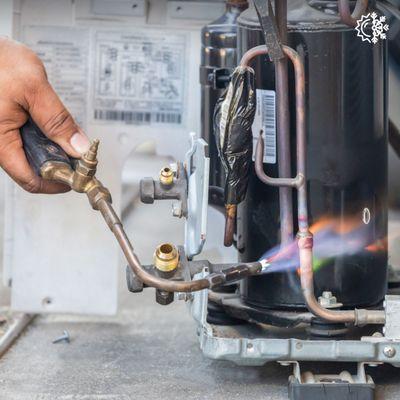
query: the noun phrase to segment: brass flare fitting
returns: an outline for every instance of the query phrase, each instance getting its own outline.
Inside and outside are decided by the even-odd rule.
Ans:
[[[177,248],[173,245],[168,243],[160,244],[156,249],[154,256],[154,264],[157,269],[162,272],[166,272],[166,273],[174,271],[178,266],[179,260],[179,256]]]
[[[165,186],[169,186],[173,184],[174,180],[174,173],[171,168],[167,166],[168,167],[164,167],[160,172],[159,180],[161,184]]]

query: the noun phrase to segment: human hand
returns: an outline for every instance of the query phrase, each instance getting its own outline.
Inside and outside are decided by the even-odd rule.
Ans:
[[[0,37],[0,166],[7,172],[9,176],[28,192],[49,194],[66,192],[70,189],[64,184],[44,180],[36,175],[26,159],[19,130],[26,122],[29,114],[45,135],[63,148],[66,153],[72,157],[78,158],[87,151],[90,145],[89,140],[62,103],[48,81],[44,65],[36,55],[27,47],[9,39]]]

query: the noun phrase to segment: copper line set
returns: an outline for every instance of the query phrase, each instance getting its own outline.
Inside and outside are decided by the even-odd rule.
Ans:
[[[280,177],[291,177],[290,140],[290,127],[288,89],[288,73],[287,58],[285,57],[275,63],[275,76],[276,86],[277,108],[281,112],[277,115],[278,145],[278,168]],[[280,203],[281,236],[281,245],[283,246],[291,242],[293,238],[293,218],[292,191],[287,187],[282,187],[279,189]],[[279,35],[282,45],[287,45],[287,0],[275,1],[275,13]]]
[[[295,75],[296,113],[297,167],[297,174],[295,178],[275,178],[267,176],[263,169],[263,152],[264,144],[261,134],[257,142],[255,166],[256,173],[260,180],[266,184],[281,187],[285,186],[298,189],[298,219],[299,231],[297,235],[299,251],[300,267],[300,277],[303,296],[309,311],[321,319],[332,322],[353,323],[357,325],[376,324],[383,324],[385,320],[384,312],[376,310],[339,310],[334,311],[326,309],[320,305],[314,294],[313,269],[313,236],[309,230],[307,196],[306,163],[306,132],[305,109],[305,74],[303,62],[296,51],[287,46],[283,46],[283,51],[293,64]],[[254,58],[268,53],[266,46],[257,46],[244,54],[241,63],[242,67],[248,67]]]
[[[221,285],[228,281],[236,281],[250,275],[256,275],[262,272],[262,267],[260,263],[241,263],[222,271],[211,273],[204,279],[189,281],[167,279],[148,272],[144,269],[134,251],[131,242],[127,236],[122,223],[112,206],[112,199],[110,193],[99,180],[95,177],[98,163],[97,156],[99,141],[97,140],[92,143],[89,151],[78,161],[74,171],[71,166],[63,162],[51,161],[46,162],[40,169],[40,174],[44,179],[55,180],[67,185],[76,192],[86,194],[93,209],[101,213],[105,221],[117,240],[126,258],[131,269],[144,284],[167,292],[192,292],[210,288]],[[169,171],[164,170],[165,173],[169,173]]]
[[[116,238],[134,274],[146,285],[161,290],[168,292],[193,292],[212,288],[223,284],[228,281],[233,281],[238,280],[250,275],[258,275],[262,269],[261,263],[242,263],[222,271],[209,274],[206,278],[190,281],[180,281],[163,278],[149,273],[142,266],[124,229],[121,221],[115,212],[110,202],[106,199],[100,199],[96,205],[110,229]]]

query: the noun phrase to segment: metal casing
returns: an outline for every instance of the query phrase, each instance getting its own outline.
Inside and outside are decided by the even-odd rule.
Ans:
[[[308,128],[307,139],[309,206],[311,222],[315,222],[325,215],[332,215],[341,223],[345,224],[349,215],[362,219],[364,209],[368,209],[371,216],[368,226],[369,243],[387,239],[387,80],[386,42],[381,41],[374,45],[362,42],[352,29],[342,24],[337,16],[324,13],[309,6],[305,0],[290,1],[288,11],[289,45],[300,53],[304,59],[306,71],[306,115]],[[355,254],[335,257],[322,269],[315,273],[315,294],[319,297],[324,290],[332,291],[341,303],[346,307],[372,306],[380,302],[386,294],[387,280],[387,250],[371,251],[363,250]],[[279,198],[277,189],[263,185],[252,172],[246,200],[239,208],[238,243],[241,261],[257,260],[269,249],[279,244]],[[304,307],[298,274],[294,271],[270,274],[260,277],[247,279],[242,285],[241,292],[245,302],[256,307],[281,308]],[[263,44],[263,39],[254,10],[248,9],[238,20],[238,45],[240,54],[255,46]],[[260,89],[274,90],[274,70],[272,64],[263,56],[253,64],[256,74],[256,86]],[[292,156],[295,155],[294,84],[290,81]],[[271,176],[277,176],[277,164],[265,164],[265,171]]]
[[[210,157],[210,185],[223,186],[224,179],[224,175],[220,161],[213,131],[213,118],[215,106],[229,80],[229,76],[232,71],[237,65],[237,19],[242,11],[248,7],[244,0],[243,2],[227,2],[226,11],[220,18],[205,26],[202,31],[200,79],[201,87],[201,137],[204,138],[209,145]]]

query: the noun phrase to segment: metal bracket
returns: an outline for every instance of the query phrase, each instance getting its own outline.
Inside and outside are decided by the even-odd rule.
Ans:
[[[185,165],[178,163],[178,169],[172,183],[167,186],[158,181],[155,181],[151,178],[144,178],[140,184],[140,191],[142,203],[153,204],[155,200],[179,200],[173,206],[173,216],[186,217],[185,232],[185,251],[189,260],[201,252],[206,238],[208,200],[209,192],[209,177],[210,161],[208,153],[208,143],[202,139],[197,137],[196,133],[190,133],[191,145],[190,150],[187,152]]]
[[[400,368],[400,341],[394,341],[384,337],[364,336],[359,340],[353,338],[345,339],[325,340],[309,339],[303,327],[287,328],[265,327],[249,324],[236,327],[232,326],[228,327],[212,325],[207,322],[208,290],[193,293],[193,300],[191,304],[191,314],[198,324],[200,346],[205,356],[214,359],[231,361],[239,365],[261,366],[268,362],[281,360],[290,361],[352,362],[360,363],[364,362],[368,364],[388,363]],[[209,272],[207,270],[197,276],[202,277]]]
[[[314,374],[309,371],[302,373],[299,362],[295,361],[280,362],[281,365],[293,365],[293,374],[289,378],[289,387],[288,385],[289,397],[292,400],[326,400],[337,399],[350,400],[356,398],[362,400],[374,400],[374,395],[375,385],[371,377],[365,373],[365,363],[361,362],[357,364],[357,375],[352,375],[347,371],[343,371],[339,374]]]
[[[208,144],[202,139],[197,137],[195,133],[191,133],[191,147],[186,156],[186,168],[188,183],[188,197],[187,201],[188,207],[188,213],[185,228],[185,250],[188,258],[190,259],[201,252],[206,238],[208,201],[209,183],[209,176],[210,160],[208,154]]]
[[[219,89],[223,89],[227,87],[230,81],[230,76],[233,71],[232,69],[224,68],[218,68],[206,66],[200,66],[200,84],[205,85],[211,86],[215,90]]]

